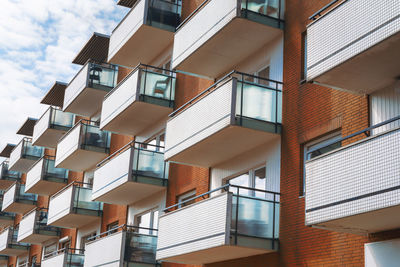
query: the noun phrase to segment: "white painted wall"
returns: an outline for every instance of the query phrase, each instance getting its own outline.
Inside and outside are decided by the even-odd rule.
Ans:
[[[158,208],[160,212],[160,215],[165,208],[166,195],[165,191],[161,191],[145,199],[139,201],[128,206],[128,213],[127,224],[130,225],[135,225],[135,216],[144,212],[158,207]]]
[[[398,267],[400,262],[400,239],[390,240],[386,241],[370,243],[364,245],[365,251],[365,267]]]
[[[94,232],[96,232],[96,235],[100,234],[101,226],[100,222],[95,222],[97,223],[90,224],[85,226],[78,229],[77,234],[76,243],[76,247],[77,249],[81,249],[81,238],[90,234]]]

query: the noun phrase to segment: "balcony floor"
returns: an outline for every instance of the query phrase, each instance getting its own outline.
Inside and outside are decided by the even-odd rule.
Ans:
[[[10,219],[12,218],[8,219],[0,218],[0,228],[6,228],[4,227],[12,226],[14,223],[14,219]]]
[[[275,250],[258,249],[240,246],[220,246],[207,249],[185,254],[167,258],[162,259],[162,261],[177,263],[199,265],[213,263],[230,260],[247,257],[269,253],[276,252]]]
[[[101,221],[101,217],[99,216],[82,215],[82,214],[69,213],[69,214],[53,222],[48,222],[48,225],[55,226],[62,228],[79,228],[86,225]]]
[[[20,214],[24,214],[29,211],[36,207],[36,205],[34,204],[21,203],[17,202],[14,201],[12,204],[2,210],[5,212],[8,212]]]
[[[339,65],[329,70],[317,77],[312,79],[316,82],[337,87],[353,93],[362,94],[369,94],[379,89],[381,89],[394,83],[399,76],[400,62],[400,33],[397,34],[361,53]]]
[[[38,146],[50,148],[56,148],[59,140],[66,132],[66,131],[59,130],[55,129],[48,128],[35,140],[33,140],[33,144],[34,146]]]
[[[111,189],[106,193],[98,196],[94,193],[91,195],[94,197],[93,200],[111,204],[122,205],[128,205],[137,201],[141,200],[161,191],[166,190],[166,187],[162,186],[141,183],[130,181],[121,185],[116,188]]]
[[[56,168],[62,168],[71,170],[76,171],[84,171],[89,170],[95,168],[96,164],[97,164],[108,156],[108,154],[94,151],[79,149],[73,152],[69,155],[61,162],[55,162],[57,163]]]
[[[28,248],[24,249],[20,249],[12,248],[7,247],[6,249],[0,251],[1,256],[2,255],[13,256],[18,256],[28,253]]]
[[[20,158],[11,166],[8,168],[12,171],[17,171],[23,173],[27,173],[28,171],[34,164],[39,158],[39,157],[36,159]]]
[[[47,241],[54,239],[58,239],[58,236],[54,236],[41,234],[32,234],[20,240],[17,241],[20,242],[32,244],[41,244]]]
[[[147,128],[162,120],[166,121],[168,119],[168,115],[172,112],[172,108],[157,105],[139,101],[136,101],[127,108],[115,117],[105,125],[101,125],[101,129],[122,134],[129,135],[133,136],[139,134]]]
[[[360,214],[342,218],[326,222],[320,223],[313,226],[320,227],[340,232],[345,232],[349,233],[358,234],[375,233],[400,228],[400,205],[391,207],[377,210]]]
[[[104,97],[112,88],[111,87],[108,91],[87,87],[81,91],[73,100],[68,106],[63,108],[63,111],[73,113],[84,116],[89,117],[98,112],[101,108]]]
[[[280,134],[271,133],[269,132],[256,130],[239,126],[229,126],[195,144],[168,158],[167,160],[184,164],[205,167],[211,167],[235,157],[256,147],[272,140],[276,138],[280,138]]]
[[[29,188],[26,188],[26,192],[29,193],[37,194],[38,195],[49,196],[57,192],[66,186],[67,183],[55,182],[48,181],[44,180],[40,180],[37,182]]]
[[[239,18],[235,18],[217,33],[204,43],[196,50],[190,54],[181,54],[185,59],[181,59],[177,62],[173,62],[173,67],[187,72],[194,73],[213,78],[219,77],[224,73],[233,69],[240,63],[250,57],[260,49],[283,33],[281,29],[255,22],[247,19]],[[175,57],[173,60],[176,61]]]

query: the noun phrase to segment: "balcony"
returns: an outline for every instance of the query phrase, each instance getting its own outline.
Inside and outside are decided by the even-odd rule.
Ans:
[[[171,1],[159,0],[138,0],[118,26],[114,30],[110,38],[108,57],[108,62],[126,66],[134,67],[141,62],[148,63],[153,60],[167,48],[172,44],[175,30],[180,21],[181,5]]]
[[[69,112],[83,116],[90,117],[94,114],[100,111],[102,102],[105,95],[115,87],[117,80],[118,69],[117,66],[106,64],[98,64],[88,61],[82,68],[69,84],[65,90],[63,109],[64,112]]]
[[[280,138],[281,126],[282,92],[282,83],[258,77],[259,83],[246,81],[254,76],[237,72],[233,72],[228,75],[187,103],[170,115],[171,117],[166,126],[166,140],[165,159],[173,162],[204,167],[212,167],[270,141],[276,138]]]
[[[274,1],[269,1],[249,0],[211,0],[204,3],[198,8],[179,26],[175,35],[173,52],[172,67],[187,72],[194,73],[213,78],[219,77],[239,64],[276,38],[283,35],[283,27],[284,1],[280,0]]]
[[[94,177],[92,199],[98,201],[112,204],[127,205],[143,199],[163,190],[165,190],[168,182],[168,163],[164,162],[164,158],[163,147],[131,142],[108,158],[101,163],[94,173]]]
[[[46,255],[45,254],[41,263],[41,267],[83,267],[84,265],[84,261],[85,257],[83,253],[83,251],[75,249],[67,248],[69,249],[63,249]]]
[[[4,229],[4,228],[15,225],[14,224],[15,214],[13,213],[11,213],[0,211],[0,228]],[[2,193],[1,195],[0,206],[0,210],[2,209],[3,195]]]
[[[8,261],[9,257],[5,255],[0,255],[0,265],[8,266],[6,265],[8,265]]]
[[[48,225],[57,226],[63,228],[79,228],[86,225],[100,221],[102,216],[103,204],[99,202],[91,201],[92,190],[89,185],[76,182],[70,184],[60,191],[50,197],[48,219]]]
[[[80,120],[76,125],[59,140],[57,147],[55,165],[58,168],[62,168],[77,171],[84,171],[92,169],[96,166],[96,164],[105,158],[109,155],[111,134],[108,132],[100,130],[96,122],[84,120]]]
[[[359,234],[373,233],[400,228],[400,185],[399,178],[400,166],[399,162],[400,154],[400,129],[397,128],[363,139],[312,159],[306,162],[306,225],[329,229],[335,231]],[[374,126],[341,139],[346,140],[357,135],[367,133],[378,126]],[[388,123],[384,122],[377,125],[383,125]]]
[[[17,241],[26,243],[35,244],[41,244],[47,241],[54,239],[58,239],[61,232],[60,228],[55,227],[47,225],[47,216],[48,214],[46,209],[35,209],[30,212],[24,215],[19,225],[19,229]]]
[[[12,151],[10,155],[9,166],[9,170],[13,171],[17,171],[22,173],[26,173],[34,164],[38,160],[42,157],[44,150],[42,147],[34,146],[32,144],[32,139],[25,137],[18,144]]]
[[[0,190],[4,190],[10,187],[14,182],[19,181],[20,181],[21,177],[21,173],[14,171],[9,170],[9,164],[7,160],[2,162],[0,172],[1,172],[0,177]]]
[[[0,251],[1,255],[12,256],[19,256],[23,254],[27,254],[29,251],[29,244],[18,242],[17,241],[18,232],[18,228],[9,227],[0,232]]]
[[[157,242],[157,230],[153,229],[147,229],[130,226],[122,226],[117,229],[104,233],[92,239],[93,241],[88,242],[85,247],[85,267],[113,265],[116,266],[132,266],[149,267],[158,266],[155,258]]]
[[[25,189],[27,193],[31,193],[40,195],[49,196],[57,192],[67,185],[68,181],[68,170],[60,168],[55,168],[55,157],[46,155],[39,160],[35,164],[28,172],[26,178],[26,182]]]
[[[314,21],[308,25],[307,32],[307,80],[312,81],[358,94],[370,94],[395,82],[399,75],[400,63],[400,49],[400,33],[399,18],[400,8],[397,1],[390,1],[384,4],[378,0],[367,4],[362,0],[352,0],[341,2],[333,7],[329,5],[311,17]]]
[[[37,199],[37,195],[29,193],[25,193],[25,185],[23,184],[15,183],[5,191],[3,200],[2,211],[20,214],[24,214],[29,211],[36,207]]]
[[[140,65],[118,84],[116,88],[105,97],[102,108],[100,128],[109,131],[132,136],[139,134],[147,128],[152,126],[155,122],[166,121],[174,106],[175,86],[176,79],[174,72],[146,65]],[[159,72],[166,72],[167,74]]]
[[[201,265],[273,252],[277,251],[279,244],[279,193],[229,185],[225,186],[187,200],[188,202],[213,194],[217,195],[181,208],[186,203],[181,203],[166,209],[179,208],[162,216],[159,219],[159,229],[157,251],[157,260],[176,263]],[[219,194],[220,190],[227,191]]]
[[[58,140],[70,129],[74,126],[74,115],[71,113],[67,113],[63,112],[59,109],[53,107],[49,107],[49,108],[36,123],[34,127],[32,141],[33,145],[51,148],[56,148]]]

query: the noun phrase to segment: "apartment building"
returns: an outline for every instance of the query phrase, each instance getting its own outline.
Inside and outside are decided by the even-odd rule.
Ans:
[[[341,266],[398,266],[400,261],[399,168],[400,83],[399,79],[400,5],[397,1],[344,0],[340,1],[249,0],[119,0],[118,4],[131,9],[110,35],[94,33],[72,61],[82,67],[69,83],[55,82],[40,102],[49,107],[39,119],[28,118],[17,132],[22,138],[18,144],[6,144],[0,155],[8,159],[1,164],[0,188],[2,195],[0,218],[0,266],[84,267],[105,266],[143,267],[150,266],[174,267]]]

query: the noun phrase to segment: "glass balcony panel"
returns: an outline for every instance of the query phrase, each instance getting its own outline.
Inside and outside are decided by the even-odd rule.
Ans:
[[[53,181],[58,182],[56,181],[64,182],[68,180],[68,172],[70,172],[66,169],[60,168],[56,168],[55,165],[55,160],[53,159],[43,159],[45,160],[44,165],[45,163],[45,168],[44,179],[46,180]]]
[[[152,0],[149,5],[148,12],[147,21],[148,19],[148,25],[154,26],[168,31],[175,32],[176,27],[180,24],[181,5],[174,1],[156,0]]]
[[[140,176],[156,178],[165,179],[168,177],[168,164],[164,160],[164,153],[160,152],[146,150],[140,149],[136,149],[134,155],[132,167],[133,167],[133,172],[135,176]]]
[[[83,140],[81,145],[82,149],[101,152],[108,153],[110,147],[110,143],[111,135],[109,132],[101,130],[98,126],[88,124],[84,123],[86,124],[82,124],[82,138]]]
[[[105,66],[93,63],[89,63],[89,87],[108,91],[115,87],[117,80],[117,73],[118,75],[117,67],[112,65],[110,66]]]
[[[25,141],[24,144],[23,156],[22,157],[33,159],[38,159],[41,157],[42,157],[44,150],[42,147],[34,146],[32,145],[31,141]]]
[[[283,11],[283,2],[285,1],[275,0],[242,0],[241,8],[247,10],[263,15],[279,19],[284,16],[280,16],[280,12],[282,8]]]
[[[156,264],[156,259],[155,261],[156,256],[157,242],[157,236],[138,234],[140,233],[127,232],[126,239],[124,260],[128,263],[134,263],[136,262],[150,264]]]
[[[166,100],[173,101],[175,97],[175,85],[176,79],[170,75],[163,74],[146,70],[142,70],[140,93],[147,96],[164,99]]]
[[[25,185],[23,184],[20,184],[18,185],[17,186],[16,200],[19,201],[25,201],[32,202],[32,203],[37,201],[38,195],[29,193],[25,193]]]
[[[65,112],[61,110],[53,108],[52,111],[50,123],[51,128],[53,128],[61,130],[67,130],[73,127],[74,123],[75,115],[71,113]]]
[[[82,267],[84,264],[84,258],[85,256],[81,254],[74,254],[68,253],[66,256],[66,262],[65,267]]]
[[[78,187],[75,187],[74,198],[73,206],[75,211],[80,214],[98,215],[102,215],[101,214],[103,207],[103,203],[91,200],[92,190],[91,188],[80,187],[76,186]]]

